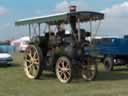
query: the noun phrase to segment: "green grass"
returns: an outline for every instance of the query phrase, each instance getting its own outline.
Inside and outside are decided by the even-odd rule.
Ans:
[[[13,63],[15,65],[11,66],[1,66],[0,69],[0,96],[128,96],[128,70],[121,70],[107,73],[103,71],[103,67],[100,63],[99,69],[99,73],[97,75],[96,81],[87,82],[81,79],[79,80],[74,80],[69,84],[61,84],[56,78],[53,74],[45,74],[45,76],[42,75],[42,80],[30,80],[27,78],[26,77],[23,71],[22,62],[22,55],[18,54],[13,54],[15,59]],[[125,68],[121,68],[119,69],[123,69]]]

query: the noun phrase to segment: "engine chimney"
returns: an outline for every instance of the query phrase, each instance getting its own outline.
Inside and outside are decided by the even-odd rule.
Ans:
[[[72,12],[76,12],[76,6],[75,5],[71,5],[70,7],[69,5],[69,11]]]

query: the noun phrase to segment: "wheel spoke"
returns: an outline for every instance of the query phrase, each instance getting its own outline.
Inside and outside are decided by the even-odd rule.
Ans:
[[[65,74],[66,72],[67,77],[70,77],[70,71],[66,71]]]
[[[65,71],[64,74],[64,80],[67,80],[67,77]]]
[[[62,68],[60,67],[58,67],[58,71],[62,71]]]
[[[38,70],[34,67],[36,66],[32,66],[33,70],[33,75],[36,75],[37,71]]]
[[[66,80],[70,77],[69,76],[68,77],[66,73],[68,72],[64,72],[64,80]]]
[[[34,63],[33,61],[34,64],[39,64],[39,59],[34,59]]]
[[[38,62],[34,62],[35,65],[38,65],[40,63]]]
[[[60,73],[63,71],[58,69],[57,71]]]
[[[37,69],[39,69],[39,65],[34,64],[35,69],[39,70]]]
[[[64,64],[65,63],[63,59],[61,63],[63,68],[65,67]]]
[[[32,65],[28,67],[30,67],[29,70],[30,74],[34,76],[36,75],[37,71],[35,68],[35,66],[31,64]]]
[[[70,68],[67,68],[64,70],[69,71],[70,71]]]
[[[31,55],[33,54],[29,53],[28,54],[28,55],[31,59],[33,57]]]
[[[67,71],[66,71],[69,76],[70,74],[70,70],[69,70]]]
[[[66,66],[64,66],[68,69],[70,69],[70,65],[66,64]]]
[[[33,64],[29,65],[27,69],[28,69],[28,71],[32,76],[32,70],[33,72],[32,65]]]
[[[63,67],[62,63],[59,63],[58,66],[58,68],[63,68]]]
[[[33,64],[28,64],[30,65],[27,65],[28,70],[32,68]]]
[[[31,50],[29,50],[28,49],[27,54],[30,58],[32,58],[32,54]]]
[[[39,64],[39,58],[37,54],[36,49],[31,55],[31,57],[33,64]]]
[[[32,62],[30,60],[26,59],[25,60],[26,62],[30,64]]]
[[[60,69],[62,68],[59,63],[58,68],[58,69],[62,70]]]
[[[62,78],[63,72],[62,71],[58,71],[58,72]]]
[[[58,63],[58,65],[61,65],[63,61],[61,59]]]
[[[34,52],[33,58],[37,59],[36,58],[37,56],[37,52]]]

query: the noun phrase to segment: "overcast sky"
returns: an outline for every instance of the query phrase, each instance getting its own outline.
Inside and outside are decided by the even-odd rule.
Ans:
[[[14,22],[18,19],[44,15],[61,12],[67,11],[68,10],[67,8],[70,4],[74,4],[78,6],[78,10],[90,10],[97,11],[105,13],[105,19],[102,23],[101,29],[99,31],[98,35],[107,35],[120,36],[128,33],[127,24],[128,26],[128,0],[0,0],[0,40],[14,39],[23,36],[27,35],[25,28],[23,28],[15,27]]]

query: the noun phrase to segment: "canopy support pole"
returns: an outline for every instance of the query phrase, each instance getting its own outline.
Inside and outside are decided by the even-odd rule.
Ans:
[[[90,19],[90,32],[92,33],[91,36],[91,47],[93,43],[92,39],[93,39],[92,27],[92,19]]]
[[[81,19],[77,18],[77,22],[78,32],[78,41],[80,42],[81,41],[81,37],[80,28],[80,20]]]
[[[38,23],[38,27],[39,35],[40,36],[41,29],[40,28],[40,23]]]
[[[28,24],[29,30],[29,36],[31,40],[31,26],[32,25]]]
[[[48,29],[49,37],[51,34],[51,28],[49,23],[48,25]]]

